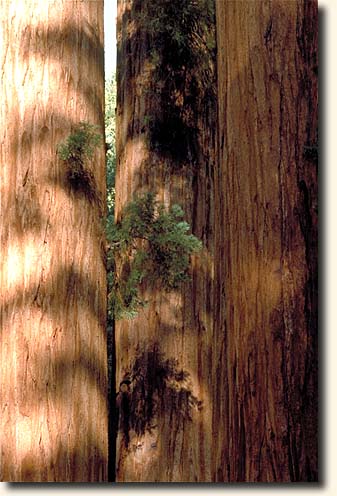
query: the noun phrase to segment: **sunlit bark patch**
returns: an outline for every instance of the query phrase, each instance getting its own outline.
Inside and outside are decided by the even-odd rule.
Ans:
[[[1,403],[5,406],[1,420],[1,447],[0,478],[5,481],[96,482],[107,480],[107,430],[106,301],[103,214],[82,196],[75,195],[66,180],[66,171],[57,154],[58,146],[81,120],[98,125],[102,136],[101,144],[95,153],[93,171],[101,200],[105,201],[105,162],[103,108],[104,98],[103,49],[103,2],[47,2],[37,0],[33,2],[5,2],[0,23],[3,42],[0,48],[1,92],[4,97],[0,112],[1,170],[1,211],[4,215],[0,233],[3,252],[1,278]]]
[[[159,406],[164,400],[165,406],[158,414],[158,424],[151,434],[138,425],[129,424],[129,445],[121,427],[117,441],[117,481],[206,482],[211,480],[211,439],[207,414],[212,410],[212,350],[217,353],[213,340],[213,326],[212,315],[213,295],[214,177],[216,173],[215,150],[215,134],[216,124],[214,64],[214,20],[212,16],[212,2],[192,2],[176,2],[132,1],[118,3],[117,37],[118,45],[117,150],[116,205],[117,218],[126,203],[138,194],[153,191],[165,206],[180,205],[194,234],[204,242],[204,250],[194,256],[190,269],[191,280],[180,289],[167,293],[159,284],[152,288],[144,282],[141,293],[149,303],[134,320],[118,322],[116,326],[116,380],[118,384],[137,360],[140,345],[145,340],[149,343],[156,341],[167,360],[178,360],[181,368],[188,373],[193,385],[178,381],[180,387],[175,388],[173,378],[165,380],[165,392],[157,393]],[[142,396],[145,405],[152,389],[149,382],[136,402],[140,406]],[[185,14],[193,17],[193,22],[187,23],[183,34],[181,29]],[[143,352],[145,363],[154,351],[150,344]],[[171,49],[178,37],[184,58],[178,48]],[[198,401],[205,402],[205,410],[197,410]],[[169,29],[175,34],[179,30],[179,37],[168,35]],[[192,397],[197,398],[195,406]]]

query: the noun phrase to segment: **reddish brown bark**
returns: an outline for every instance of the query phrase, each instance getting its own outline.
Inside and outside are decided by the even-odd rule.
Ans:
[[[219,481],[272,482],[317,481],[317,119],[317,1],[233,1],[217,0],[218,75],[220,167],[216,182],[216,224],[223,226],[216,239],[216,287],[215,342],[220,346],[216,374],[221,393],[218,402],[214,401],[213,428],[219,433],[214,441],[213,479]]]
[[[104,240],[101,213],[92,198],[99,197],[105,202],[105,174],[103,141],[89,167],[93,168],[96,190],[90,201],[83,192],[74,190],[67,180],[65,164],[58,159],[56,151],[59,144],[70,134],[72,127],[82,121],[98,124],[104,137],[103,1],[89,2],[71,1],[2,1],[0,23],[2,42],[0,47],[1,101],[0,117],[1,257],[1,347],[1,441],[0,480],[5,481],[28,482],[96,482],[106,480],[107,469],[106,346],[106,306],[105,269],[102,251]]]
[[[168,206],[177,203],[182,206],[194,233],[203,241],[204,249],[192,262],[192,280],[180,290],[168,295],[161,287],[154,288],[144,285],[143,294],[150,304],[133,320],[116,322],[117,384],[127,375],[131,378],[130,391],[119,397],[120,419],[117,447],[117,480],[121,482],[134,481],[173,481],[202,482],[211,480],[211,456],[214,439],[211,430],[211,361],[213,345],[212,336],[213,252],[213,183],[215,156],[215,127],[214,96],[206,95],[206,87],[201,80],[195,82],[201,85],[193,91],[192,83],[198,67],[183,76],[177,68],[170,78],[158,77],[158,68],[167,76],[169,53],[159,52],[159,60],[153,53],[164,40],[148,28],[151,22],[160,20],[159,9],[177,8],[177,16],[182,14],[177,2],[129,1],[119,1],[118,14],[118,76],[116,214],[120,219],[122,208],[135,194],[146,191],[156,191],[158,200]],[[215,61],[209,60],[208,74],[208,83],[212,84]],[[190,49],[198,52],[199,48],[192,43]],[[189,98],[194,98],[194,107],[190,105]],[[191,57],[198,57],[198,53],[192,52]],[[208,89],[212,95],[215,86]]]

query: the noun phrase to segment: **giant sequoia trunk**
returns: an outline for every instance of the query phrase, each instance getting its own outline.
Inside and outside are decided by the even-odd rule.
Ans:
[[[307,0],[259,2],[217,0],[220,171],[217,177],[216,206],[219,222],[224,228],[216,240],[216,260],[223,254],[223,262],[217,265],[215,276],[218,299],[215,321],[215,342],[222,343],[218,367],[219,399],[214,405],[213,426],[220,434],[214,438],[214,452],[213,479],[219,481],[317,481],[317,2]],[[222,282],[225,293],[221,297]]]
[[[80,121],[88,121],[99,126],[104,135],[103,106],[103,1],[90,2],[50,0],[2,1],[0,15],[2,42],[0,49],[1,88],[0,131],[1,153],[1,315],[1,441],[0,480],[5,481],[52,481],[106,481],[107,450],[106,365],[106,300],[104,254],[104,237],[101,229],[103,213],[97,200],[105,201],[104,146],[100,146],[91,165],[94,178],[90,183],[96,192],[69,183],[65,164],[57,157],[57,145],[70,134],[72,127]]]
[[[159,287],[143,286],[143,294],[149,305],[133,320],[116,322],[117,384],[127,377],[132,382],[119,403],[119,430],[117,442],[117,481],[211,481],[211,446],[214,441],[211,430],[211,382],[213,263],[213,182],[215,135],[214,42],[214,21],[210,1],[122,0],[118,6],[118,67],[116,217],[120,219],[124,205],[136,195],[146,191],[156,191],[157,199],[167,206],[177,203],[181,205],[194,234],[203,241],[203,252],[192,260],[192,281],[174,293],[167,293]]]

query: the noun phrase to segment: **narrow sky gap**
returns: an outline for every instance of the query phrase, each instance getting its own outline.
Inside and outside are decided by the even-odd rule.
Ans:
[[[117,6],[117,0],[105,0],[104,5],[104,23],[105,45],[105,79],[107,80],[111,78],[115,71],[116,67],[116,28]]]

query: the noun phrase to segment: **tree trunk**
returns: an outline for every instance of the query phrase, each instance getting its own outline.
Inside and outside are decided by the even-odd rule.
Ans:
[[[65,163],[58,158],[57,147],[81,120],[97,124],[104,137],[103,1],[87,2],[75,1],[15,0],[1,4],[1,21],[2,44],[0,50],[1,84],[0,136],[1,146],[1,316],[1,449],[0,474],[1,481],[32,482],[95,482],[107,480],[107,424],[106,303],[105,246],[103,225],[104,215],[97,199],[105,203],[105,164],[104,138],[90,165],[94,176],[92,184],[96,194],[89,195],[81,188],[77,189],[68,181]]]
[[[215,277],[218,300],[215,319],[216,343],[223,337],[218,367],[219,397],[213,416],[213,429],[219,433],[214,440],[213,478],[217,481],[278,482],[317,480],[317,84],[317,2],[308,0],[255,2],[217,0],[218,73],[220,168],[216,183],[216,207],[223,230],[216,238],[216,260],[224,259],[217,267]]]
[[[129,390],[119,394],[119,430],[117,444],[117,481],[161,482],[202,482],[211,480],[211,456],[213,439],[211,429],[211,368],[213,320],[212,315],[213,273],[213,181],[215,157],[215,135],[216,119],[214,58],[212,44],[215,23],[208,2],[198,0],[194,5],[198,19],[189,19],[191,0],[164,2],[157,0],[130,0],[118,2],[118,56],[116,218],[121,218],[123,206],[137,194],[147,191],[156,191],[157,199],[167,206],[177,203],[181,205],[194,234],[203,241],[203,252],[192,259],[191,280],[181,290],[168,294],[160,288],[144,285],[143,294],[149,305],[133,320],[116,322],[117,384],[126,378],[130,378]],[[174,35],[178,39],[180,52],[178,58],[175,44]],[[188,21],[185,29],[181,21],[185,14]]]

